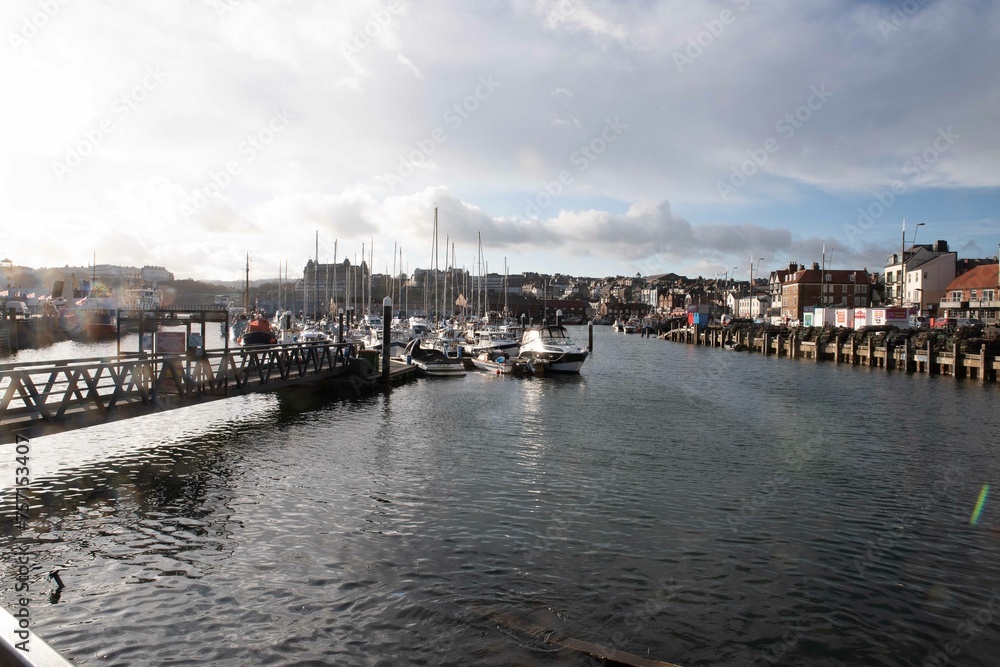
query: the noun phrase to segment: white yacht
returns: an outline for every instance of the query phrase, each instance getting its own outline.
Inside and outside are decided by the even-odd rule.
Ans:
[[[585,347],[574,342],[569,336],[565,328],[560,325],[541,325],[526,329],[522,339],[518,359],[529,363],[543,371],[566,373],[578,373],[589,353]]]
[[[483,352],[500,352],[509,359],[517,356],[520,348],[520,342],[512,332],[495,329],[481,329],[474,332],[472,339],[467,345],[471,356],[475,356]]]

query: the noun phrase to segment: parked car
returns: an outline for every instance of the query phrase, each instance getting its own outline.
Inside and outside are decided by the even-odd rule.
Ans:
[[[956,328],[981,328],[985,326],[984,322],[978,318],[956,318]]]
[[[930,320],[928,317],[918,316],[910,316],[909,320],[909,324],[910,328],[926,328],[930,326]]]

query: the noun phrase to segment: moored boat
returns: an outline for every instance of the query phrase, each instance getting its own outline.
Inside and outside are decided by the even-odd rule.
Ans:
[[[472,364],[478,369],[496,373],[502,375],[518,375],[522,374],[529,369],[527,363],[505,355],[501,350],[484,350],[471,359]]]
[[[74,301],[68,302],[60,310],[60,324],[69,337],[74,340],[89,342],[115,339],[118,334],[117,312],[119,305],[116,297],[111,289],[99,283],[95,283],[88,291],[74,290]]]
[[[466,372],[463,362],[457,358],[450,358],[439,350],[421,345],[422,339],[416,338],[409,342],[405,348],[401,358],[408,363],[415,365],[425,374],[429,376],[465,376]]]
[[[587,349],[573,341],[562,325],[542,325],[527,328],[523,336],[518,359],[530,364],[537,370],[561,373],[578,373],[589,354]]]
[[[259,313],[254,313],[248,320],[244,332],[237,338],[237,344],[242,347],[257,345],[272,345],[277,343],[277,336],[266,316]]]

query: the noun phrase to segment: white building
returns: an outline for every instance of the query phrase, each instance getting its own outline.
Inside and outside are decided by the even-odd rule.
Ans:
[[[919,307],[921,314],[927,310],[935,310],[949,283],[955,278],[957,254],[949,250],[947,241],[939,240],[931,244],[910,246],[903,255],[901,263],[900,253],[895,253],[887,257],[885,268],[886,301],[898,305],[909,307]],[[905,264],[905,281],[902,279]]]
[[[174,281],[174,275],[161,266],[152,266],[148,265],[141,268],[141,278],[144,283],[154,285],[163,282]]]
[[[727,297],[727,306],[736,318],[753,319],[764,318],[767,314],[768,310],[771,306],[771,298],[768,293],[758,292],[752,296],[747,296],[737,297],[734,293],[730,293]]]

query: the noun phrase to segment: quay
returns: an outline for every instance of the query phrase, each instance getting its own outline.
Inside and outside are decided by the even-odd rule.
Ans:
[[[900,330],[894,327],[871,327],[863,329],[825,328],[789,329],[765,325],[736,327],[684,325],[676,321],[658,331],[659,339],[715,348],[814,361],[826,360],[846,364],[974,379],[983,383],[1000,379],[1000,341],[949,335],[929,330]]]

